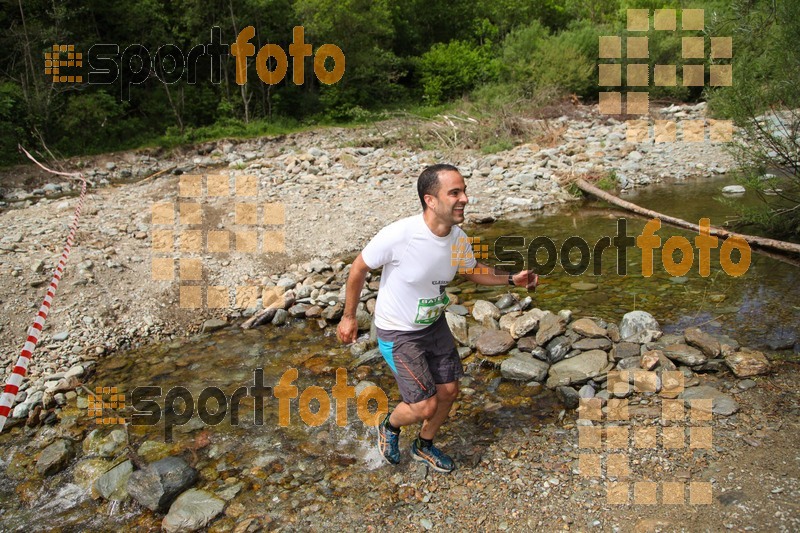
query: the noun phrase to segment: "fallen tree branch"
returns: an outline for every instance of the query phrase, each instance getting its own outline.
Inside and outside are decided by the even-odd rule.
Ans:
[[[646,217],[658,219],[674,226],[695,231],[699,234],[701,230],[700,226],[675,217],[668,216],[621,199],[598,188],[579,177],[574,182],[579,189],[607,202],[632,212]],[[724,238],[737,237],[756,247],[796,254],[800,254],[800,244],[776,240],[762,237],[740,234],[716,227],[710,226],[707,231],[710,235]],[[794,258],[787,258],[791,264],[800,265]]]

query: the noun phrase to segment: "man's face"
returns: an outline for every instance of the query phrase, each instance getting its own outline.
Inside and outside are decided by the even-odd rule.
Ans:
[[[435,198],[435,205],[433,210],[437,217],[444,222],[450,225],[455,225],[464,222],[464,208],[468,201],[464,179],[459,172],[453,171],[443,171],[438,174],[440,186]]]

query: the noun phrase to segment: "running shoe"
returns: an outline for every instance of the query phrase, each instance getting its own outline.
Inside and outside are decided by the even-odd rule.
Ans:
[[[411,454],[413,459],[427,464],[430,467],[437,471],[447,473],[451,472],[455,469],[455,465],[452,459],[446,454],[431,444],[429,447],[419,447],[417,438],[411,444]]]
[[[399,438],[399,433],[395,433],[385,426],[389,418],[389,414],[387,414],[385,418],[378,426],[378,450],[389,463],[394,464],[398,464],[400,461]]]

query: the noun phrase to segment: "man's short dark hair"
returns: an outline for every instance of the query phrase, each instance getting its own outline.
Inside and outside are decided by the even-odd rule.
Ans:
[[[452,171],[459,172],[457,167],[449,164],[434,164],[424,169],[419,178],[417,185],[418,193],[424,212],[427,208],[424,198],[425,195],[431,195],[436,196],[440,187],[440,183],[438,177],[438,173],[446,171]]]

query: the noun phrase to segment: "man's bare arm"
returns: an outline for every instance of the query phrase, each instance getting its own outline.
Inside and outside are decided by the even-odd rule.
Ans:
[[[474,268],[472,274],[461,274],[468,280],[481,285],[507,285],[509,272],[493,268],[478,262]],[[529,290],[534,289],[538,284],[538,275],[532,271],[526,270],[514,275],[512,279],[514,286],[525,287]]]
[[[359,253],[351,266],[346,285],[346,296],[342,318],[337,329],[337,336],[342,343],[350,343],[356,341],[358,330],[356,318],[356,311],[367,274],[370,270]]]

